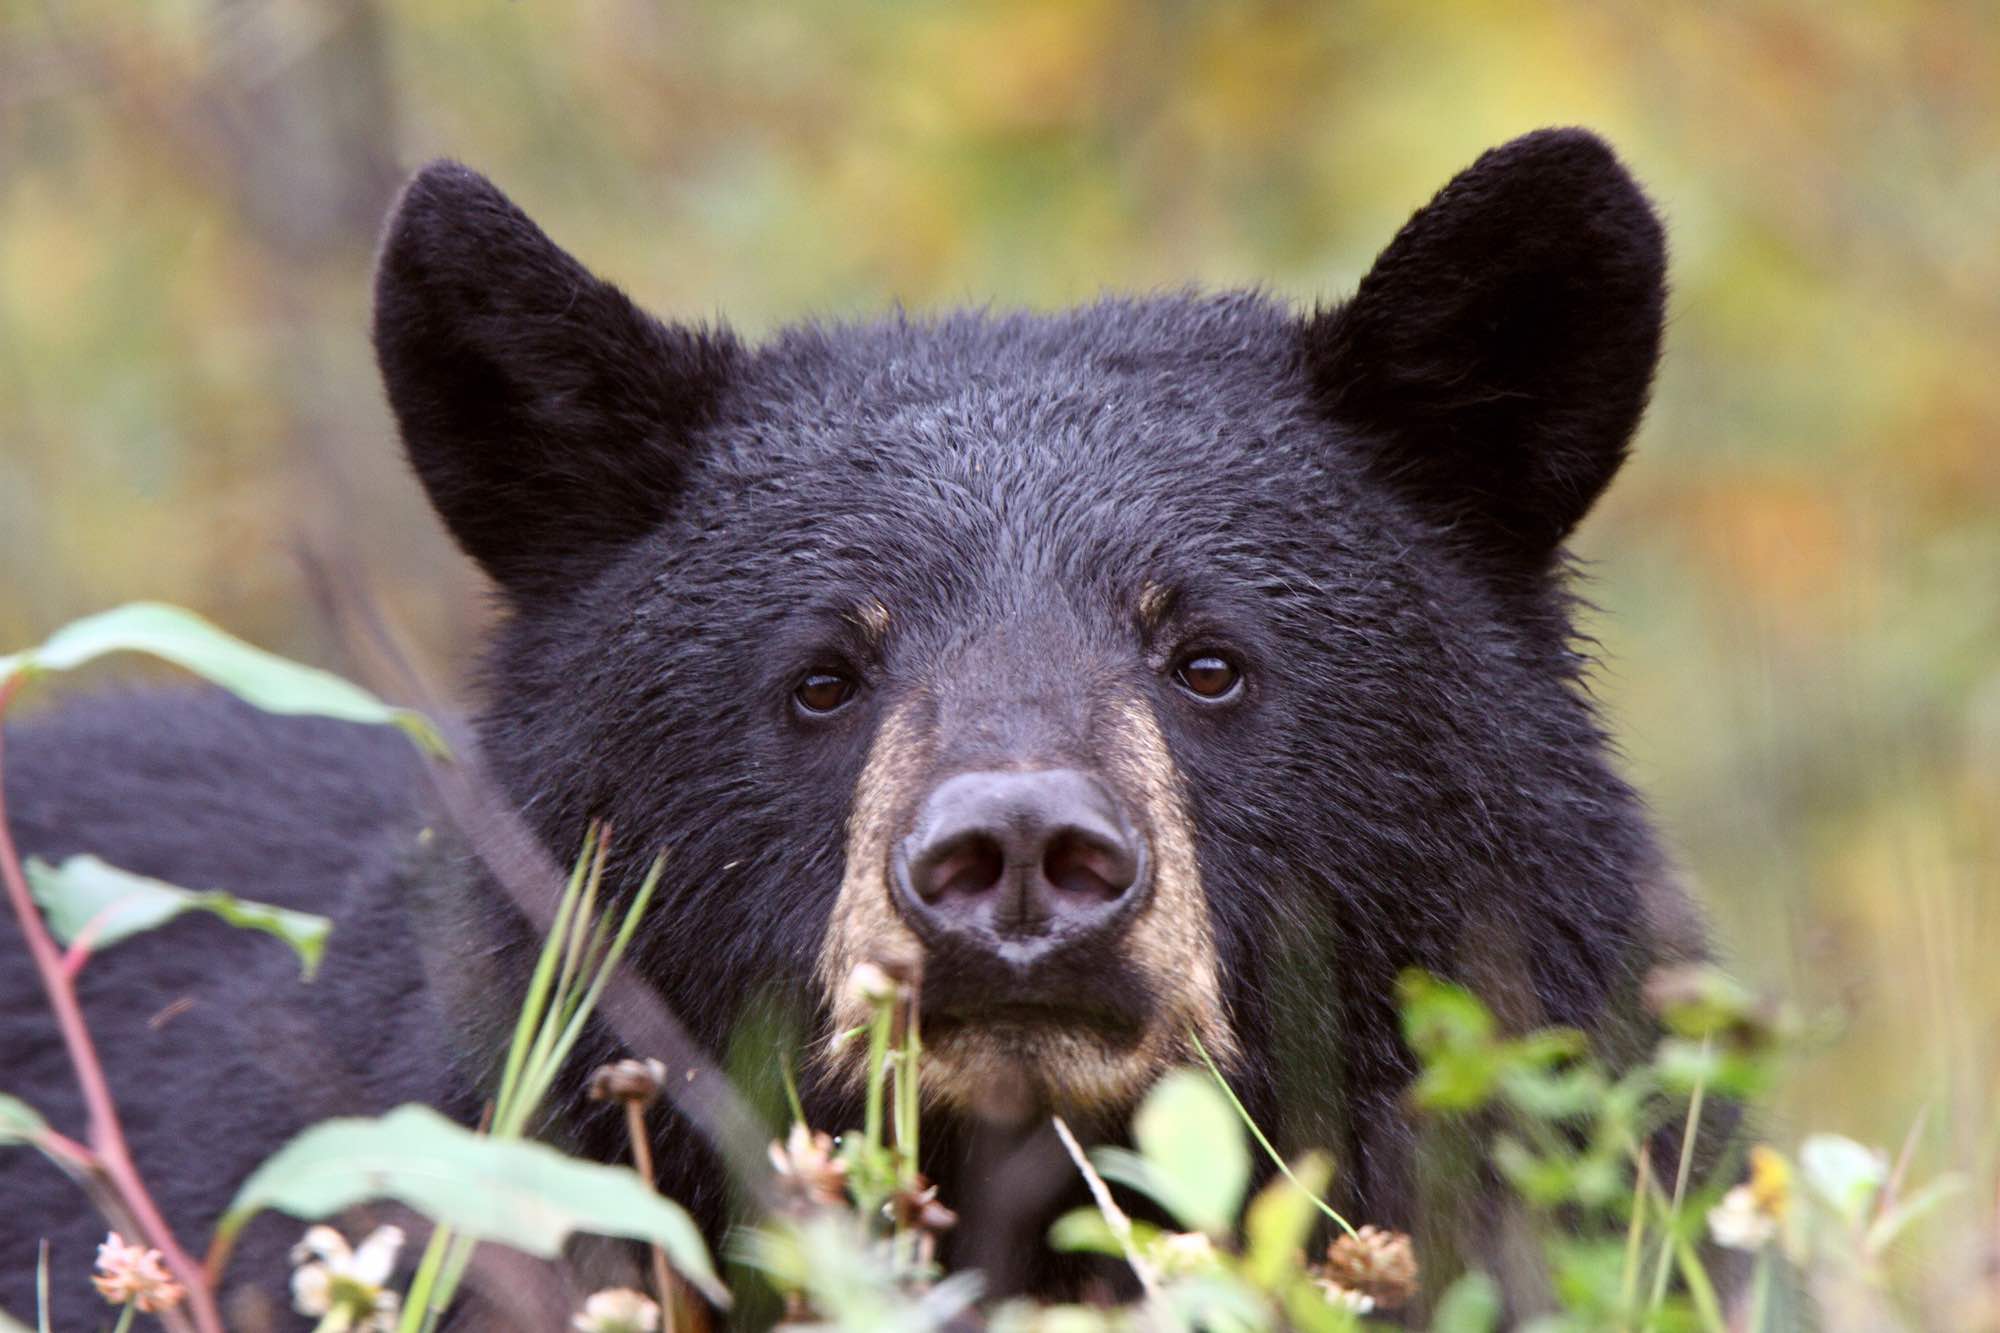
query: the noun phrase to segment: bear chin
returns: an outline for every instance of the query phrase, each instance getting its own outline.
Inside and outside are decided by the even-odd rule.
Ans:
[[[1165,1055],[1174,1045],[1152,1028],[1109,1027],[1077,1020],[1005,1015],[980,1021],[946,1022],[926,1036],[923,1092],[927,1101],[946,1109],[988,1120],[1016,1121],[1032,1114],[1054,1112],[1097,1116],[1114,1115],[1129,1109],[1172,1063]]]

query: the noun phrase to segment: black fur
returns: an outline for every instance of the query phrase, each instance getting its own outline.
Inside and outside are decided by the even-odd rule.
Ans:
[[[751,350],[723,334],[663,328],[556,248],[485,180],[448,164],[419,175],[389,230],[378,279],[377,351],[414,465],[448,524],[513,606],[486,659],[480,736],[501,784],[559,860],[571,856],[591,816],[613,821],[626,873],[665,846],[671,868],[635,960],[696,1037],[721,1052],[757,995],[812,996],[812,973],[841,871],[850,795],[883,708],[974,682],[1040,708],[1107,683],[1151,699],[1186,784],[1251,1106],[1291,1144],[1334,1147],[1348,1204],[1363,1219],[1407,1227],[1420,1220],[1392,983],[1411,964],[1509,986],[1508,1012],[1620,1038],[1637,976],[1667,946],[1649,936],[1642,894],[1663,870],[1637,798],[1615,774],[1581,690],[1556,549],[1621,461],[1650,383],[1662,312],[1661,232],[1641,194],[1601,142],[1556,130],[1490,152],[1411,220],[1345,307],[1305,317],[1257,294],[1112,300],[1049,316],[974,313],[793,330]],[[341,920],[327,977],[305,991],[266,941],[195,926],[113,950],[91,968],[92,1018],[126,1069],[119,1082],[169,1210],[196,1236],[243,1169],[322,1108],[268,1092],[239,1032],[315,1014],[354,1077],[329,1095],[370,1108],[413,1096],[473,1107],[481,1040],[514,992],[425,982],[409,874],[419,802],[397,739],[324,724],[255,719],[216,701],[125,700],[10,733],[8,791],[30,851],[92,850],[139,870],[330,911]],[[76,1286],[95,1224],[47,1171],[0,1157],[0,1190],[34,1189],[34,1218],[0,1217],[0,1293],[19,1306],[37,1235],[57,1234],[59,1283]],[[16,954],[4,954],[7,1081],[74,1127],[60,1059]],[[453,920],[492,923],[438,952],[518,961],[528,943],[496,894],[473,875],[451,885]],[[1247,696],[1227,711],[1192,705],[1166,669],[1180,647],[1227,648],[1246,669]],[[789,698],[800,674],[834,662],[859,674],[862,694],[832,719],[801,719]],[[663,1184],[713,1216],[722,1207],[711,1163],[678,1131],[663,1146]],[[1144,638],[1131,610],[1148,581],[1177,591],[1166,626]],[[873,644],[842,614],[863,595],[890,608],[889,634]],[[157,1036],[142,1020],[182,987],[205,997]],[[940,1151],[947,1196],[980,1184]],[[436,993],[452,1013],[423,1028]]]

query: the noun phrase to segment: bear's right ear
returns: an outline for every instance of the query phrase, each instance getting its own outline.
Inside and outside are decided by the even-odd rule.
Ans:
[[[437,162],[414,177],[393,211],[379,255],[375,284],[374,341],[378,363],[412,465],[455,540],[509,592],[518,595],[562,592],[661,521],[681,483],[691,443],[726,387],[739,347],[728,334],[666,327],[564,252],[484,177],[455,163]]]

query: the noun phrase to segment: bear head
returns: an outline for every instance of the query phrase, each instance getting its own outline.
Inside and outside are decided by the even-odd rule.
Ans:
[[[1110,299],[1056,314],[970,312],[791,328],[752,346],[721,328],[661,323],[569,257],[484,178],[448,162],[424,169],[402,195],[381,250],[374,339],[413,469],[457,541],[492,577],[506,611],[485,666],[481,743],[502,784],[561,859],[601,817],[636,863],[665,848],[669,870],[633,959],[696,1032],[719,1044],[756,988],[790,989],[829,1037],[864,1021],[847,979],[863,960],[920,967],[927,1099],[948,1112],[1006,1100],[1115,1116],[1199,1042],[1265,1108],[1290,1089],[1327,1132],[1408,1078],[1392,1010],[1395,975],[1407,965],[1498,978],[1530,1019],[1596,1028],[1648,957],[1643,886],[1658,861],[1634,797],[1613,774],[1579,682],[1561,544],[1619,468],[1646,400],[1662,333],[1664,250],[1654,211],[1610,151],[1584,131],[1537,132],[1485,154],[1409,220],[1344,304],[1300,312],[1258,293]],[[823,1090],[858,1078],[861,1044],[822,1042],[813,1068]]]

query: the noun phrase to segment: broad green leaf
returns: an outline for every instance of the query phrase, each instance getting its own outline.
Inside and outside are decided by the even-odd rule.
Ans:
[[[1062,1215],[1051,1225],[1048,1235],[1049,1246],[1057,1251],[1094,1253],[1122,1258],[1125,1252],[1123,1243],[1099,1210],[1093,1206],[1076,1208]]]
[[[1457,1279],[1438,1301],[1430,1327],[1432,1333],[1491,1333],[1499,1327],[1502,1313],[1501,1297],[1497,1282],[1483,1272],[1469,1272]]]
[[[1400,974],[1398,984],[1406,1040],[1420,1056],[1489,1044],[1496,1035],[1496,1023],[1490,1012],[1469,990],[1414,968]]]
[[[1241,1123],[1230,1104],[1205,1073],[1185,1068],[1171,1072],[1152,1089],[1134,1118],[1133,1135],[1143,1167],[1131,1160],[1132,1155],[1113,1148],[1092,1155],[1103,1172],[1149,1194],[1186,1226],[1220,1238],[1230,1234],[1249,1179],[1250,1161]]]
[[[1316,1198],[1323,1193],[1332,1175],[1332,1164],[1324,1154],[1314,1152],[1303,1157],[1292,1169],[1293,1179],[1278,1178],[1271,1181],[1251,1202],[1244,1220],[1245,1245],[1244,1272],[1248,1279],[1266,1291],[1275,1291],[1295,1265],[1297,1252],[1303,1247],[1320,1214]]]
[[[43,909],[51,931],[64,943],[72,943],[95,921],[90,947],[99,949],[161,926],[189,911],[208,911],[234,926],[263,931],[284,940],[299,954],[303,978],[310,980],[319,966],[332,925],[330,918],[247,900],[219,890],[196,891],[122,870],[88,854],[74,856],[53,867],[34,857],[25,864],[31,890]]]
[[[1799,1160],[1803,1175],[1824,1200],[1851,1226],[1860,1224],[1876,1193],[1888,1177],[1888,1163],[1882,1154],[1850,1139],[1834,1134],[1817,1134],[1807,1138],[1801,1147]]]
[[[304,1131],[257,1168],[240,1189],[217,1230],[220,1238],[232,1237],[255,1213],[271,1208],[305,1219],[324,1219],[363,1202],[392,1199],[470,1239],[500,1243],[545,1258],[555,1258],[571,1233],[582,1232],[640,1240],[660,1246],[671,1262],[715,1303],[727,1306],[729,1297],[714,1271],[700,1233],[683,1208],[659,1195],[631,1169],[576,1160],[538,1142],[485,1137],[450,1121],[427,1107],[411,1104],[376,1118],[330,1119]]]
[[[1269,1333],[1278,1327],[1273,1313],[1257,1292],[1225,1270],[1218,1269],[1204,1274],[1165,1284],[1162,1293],[1165,1306],[1180,1318],[1164,1326],[1209,1330],[1219,1333]]]
[[[35,1142],[48,1127],[44,1118],[23,1100],[6,1094],[0,1094],[0,1146]]]
[[[1089,1156],[1092,1166],[1106,1179],[1138,1191],[1168,1210],[1181,1225],[1199,1228],[1186,1211],[1189,1205],[1179,1197],[1174,1181],[1159,1171],[1151,1161],[1139,1154],[1123,1148],[1107,1146],[1090,1149]]]
[[[427,718],[411,710],[392,707],[365,690],[329,672],[291,661],[245,642],[190,611],[164,604],[137,602],[91,616],[66,625],[38,647],[0,659],[0,681],[20,671],[67,671],[116,652],[141,652],[166,660],[227,690],[256,707],[275,713],[316,715],[361,723],[395,725],[436,755],[449,753],[441,736]]]

